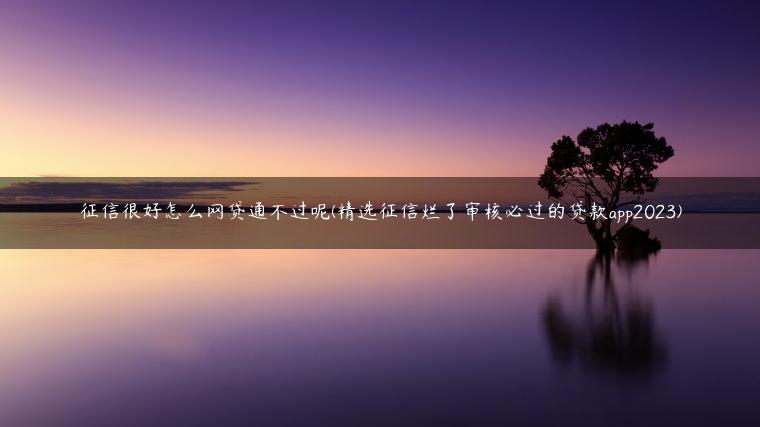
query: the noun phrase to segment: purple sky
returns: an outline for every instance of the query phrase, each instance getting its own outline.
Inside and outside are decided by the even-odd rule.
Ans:
[[[105,169],[91,168],[60,148],[58,164],[44,160],[46,149],[62,142],[74,151],[89,149],[92,157],[124,175],[158,174],[171,153],[187,154],[171,172],[187,175],[230,175],[218,167],[209,172],[199,169],[205,156],[229,162],[235,175],[358,175],[536,175],[542,170],[551,142],[564,134],[576,135],[583,127],[625,119],[652,122],[676,149],[676,155],[662,170],[663,175],[757,175],[760,92],[760,7],[749,2],[599,4],[476,2],[196,2],[57,2],[5,2],[0,13],[0,48],[10,65],[0,72],[0,86],[10,88],[11,96],[0,102],[0,112],[11,114],[16,125],[0,134],[15,161],[1,166],[17,174],[108,174]],[[234,159],[249,157],[250,171]],[[306,162],[316,159],[323,167]]]

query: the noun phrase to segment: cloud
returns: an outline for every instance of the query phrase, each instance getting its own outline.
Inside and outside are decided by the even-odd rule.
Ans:
[[[161,201],[165,200],[200,199],[220,198],[231,192],[243,191],[245,186],[260,184],[255,181],[145,181],[135,182],[55,181],[34,181],[30,182],[14,183],[0,189],[0,203],[56,203],[90,201],[140,201],[144,200]]]

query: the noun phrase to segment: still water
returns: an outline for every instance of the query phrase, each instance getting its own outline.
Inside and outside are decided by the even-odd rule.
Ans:
[[[352,425],[760,425],[760,250],[665,250],[643,263],[597,262],[588,250],[6,250],[0,252],[0,426],[179,425]]]

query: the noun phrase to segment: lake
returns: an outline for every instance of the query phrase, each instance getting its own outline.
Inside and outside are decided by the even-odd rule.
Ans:
[[[667,250],[641,263],[597,262],[587,250],[1,250],[0,262],[0,426],[165,425],[169,420],[184,425],[384,425],[760,425],[757,391],[760,386],[760,284],[760,250]]]

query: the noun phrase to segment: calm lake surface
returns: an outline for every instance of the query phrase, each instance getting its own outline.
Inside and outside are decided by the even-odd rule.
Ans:
[[[179,425],[357,425],[760,425],[760,250],[666,250],[642,263],[596,262],[588,250],[2,250],[0,262],[0,426]]]

